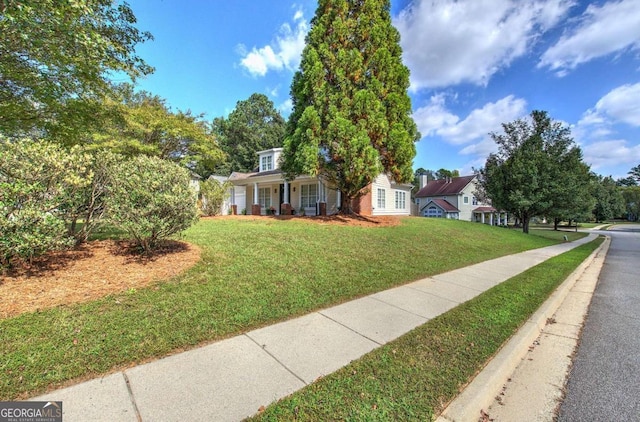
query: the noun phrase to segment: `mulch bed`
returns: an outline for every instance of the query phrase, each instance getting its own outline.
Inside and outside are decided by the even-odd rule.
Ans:
[[[200,250],[197,246],[177,241],[168,241],[156,252],[151,256],[139,255],[127,243],[107,240],[90,242],[75,250],[54,252],[36,259],[29,265],[19,266],[7,274],[0,276],[0,318],[7,318],[26,312],[32,312],[60,305],[89,301],[115,293],[146,286],[158,281],[164,280],[180,273],[195,264],[200,258]]]

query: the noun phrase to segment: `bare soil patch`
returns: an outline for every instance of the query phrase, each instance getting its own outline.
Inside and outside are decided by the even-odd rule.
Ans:
[[[31,312],[64,304],[83,302],[100,298],[110,294],[143,287],[179,274],[199,261],[201,251],[197,246],[177,241],[168,241],[156,252],[151,256],[142,256],[132,251],[129,244],[110,240],[90,242],[76,250],[53,252],[34,260],[31,265],[19,267],[8,274],[0,276],[0,318],[7,318],[26,312]]]

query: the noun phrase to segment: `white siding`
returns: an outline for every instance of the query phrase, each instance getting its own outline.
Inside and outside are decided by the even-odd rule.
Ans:
[[[247,191],[246,186],[233,186],[234,198],[234,202],[237,206],[237,211],[239,215],[244,208],[246,210],[247,205],[246,204]]]
[[[380,174],[373,182],[371,188],[372,210],[372,215],[410,215],[411,200],[410,187],[408,186],[402,186],[392,185],[389,177],[384,174]],[[404,192],[404,207],[400,209],[396,209],[396,192]],[[385,192],[384,208],[378,207],[378,190],[382,188]]]

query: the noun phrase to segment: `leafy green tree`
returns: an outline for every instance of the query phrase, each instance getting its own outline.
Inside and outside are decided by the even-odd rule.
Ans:
[[[441,179],[459,177],[460,175],[458,170],[449,170],[442,168],[435,172],[435,174],[437,179]]]
[[[508,211],[521,221],[523,232],[528,233],[530,217],[566,213],[568,209],[575,211],[576,203],[566,204],[562,202],[570,199],[563,193],[570,188],[576,194],[589,185],[585,172],[588,168],[582,162],[580,148],[574,144],[568,128],[553,120],[543,111],[533,111],[528,119],[519,119],[502,125],[504,134],[491,133],[491,137],[498,145],[500,151],[489,155],[484,168],[479,170],[479,197],[488,197],[496,208]]]
[[[640,220],[640,186],[629,186],[622,189],[622,194],[626,207],[627,218],[632,221],[636,221]]]
[[[546,216],[554,221],[554,230],[558,230],[558,226],[561,221],[567,221],[570,226],[573,221],[585,221],[590,219],[595,202],[593,195],[593,183],[595,176],[590,170],[589,166],[582,161],[582,155],[579,148],[574,148],[565,155],[561,157],[555,169],[557,172],[554,176],[561,181],[554,192],[552,198],[553,204],[546,214]]]
[[[593,214],[597,222],[603,222],[620,216],[624,213],[625,207],[624,199],[620,187],[617,186],[615,181],[610,176],[606,177],[599,176],[599,179],[595,185],[594,194],[596,202]]]
[[[228,175],[235,171],[242,172],[252,172],[258,165],[258,157],[256,152],[282,146],[285,128],[285,121],[281,115],[275,108],[272,102],[263,94],[254,93],[246,100],[237,102],[236,107],[230,114],[228,118],[220,117],[213,119],[213,130],[223,151],[228,159],[216,168],[216,174]]]
[[[616,184],[619,186],[636,186],[639,184],[638,183],[634,177],[629,176],[629,177],[624,178],[620,178],[616,180]]]
[[[638,184],[640,184],[640,164],[631,169],[628,173],[630,177],[634,179],[637,183]]]
[[[352,200],[364,194],[367,186],[384,170],[398,182],[409,182],[413,179],[412,162],[416,152],[414,142],[420,138],[411,115],[411,102],[407,92],[409,85],[409,70],[402,64],[399,32],[391,24],[389,0],[366,0],[357,2],[344,0],[321,0],[311,23],[299,70],[294,76],[291,89],[293,109],[288,122],[284,146],[283,169],[290,180],[300,174],[319,176],[342,192],[341,213],[352,213]]]
[[[174,163],[155,157],[149,157],[141,155],[120,162],[113,167],[108,191],[107,200],[109,221],[130,235],[137,245],[146,253],[151,252],[159,245],[159,241],[190,227],[197,220],[196,192],[190,186],[190,175],[186,169]]]
[[[68,236],[61,210],[69,196],[86,186],[87,182],[82,176],[83,163],[58,145],[43,141],[21,140],[14,142],[0,136],[0,234],[0,267],[10,265],[17,260],[28,260],[52,250],[65,248],[73,244],[72,238]]]
[[[207,216],[217,215],[221,214],[224,201],[229,197],[229,189],[232,185],[231,182],[227,181],[222,182],[212,178],[200,182],[200,207],[203,214]]]
[[[84,141],[96,148],[102,149],[106,148],[115,153],[126,156],[145,155],[171,160],[189,168],[204,177],[208,177],[223,159],[224,155],[206,122],[202,119],[202,115],[194,115],[190,112],[172,111],[164,99],[145,91],[134,93],[132,85],[124,84],[119,87],[119,100],[104,99],[103,109],[104,125],[100,131],[92,134],[91,139]]]
[[[51,122],[55,122],[62,116],[68,126],[77,128],[91,119],[92,108],[85,101],[111,93],[112,87],[109,77],[115,72],[125,73],[133,80],[154,71],[135,52],[135,46],[152,38],[151,33],[139,31],[135,26],[136,19],[130,7],[125,3],[108,0],[87,0],[69,1],[47,0],[8,1],[0,2],[0,102],[0,133],[15,136],[22,134],[42,133]]]

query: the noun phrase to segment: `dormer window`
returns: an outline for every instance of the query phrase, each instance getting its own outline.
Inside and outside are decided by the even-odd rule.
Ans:
[[[260,170],[261,172],[273,170],[273,156],[271,155],[261,156],[261,161]]]

